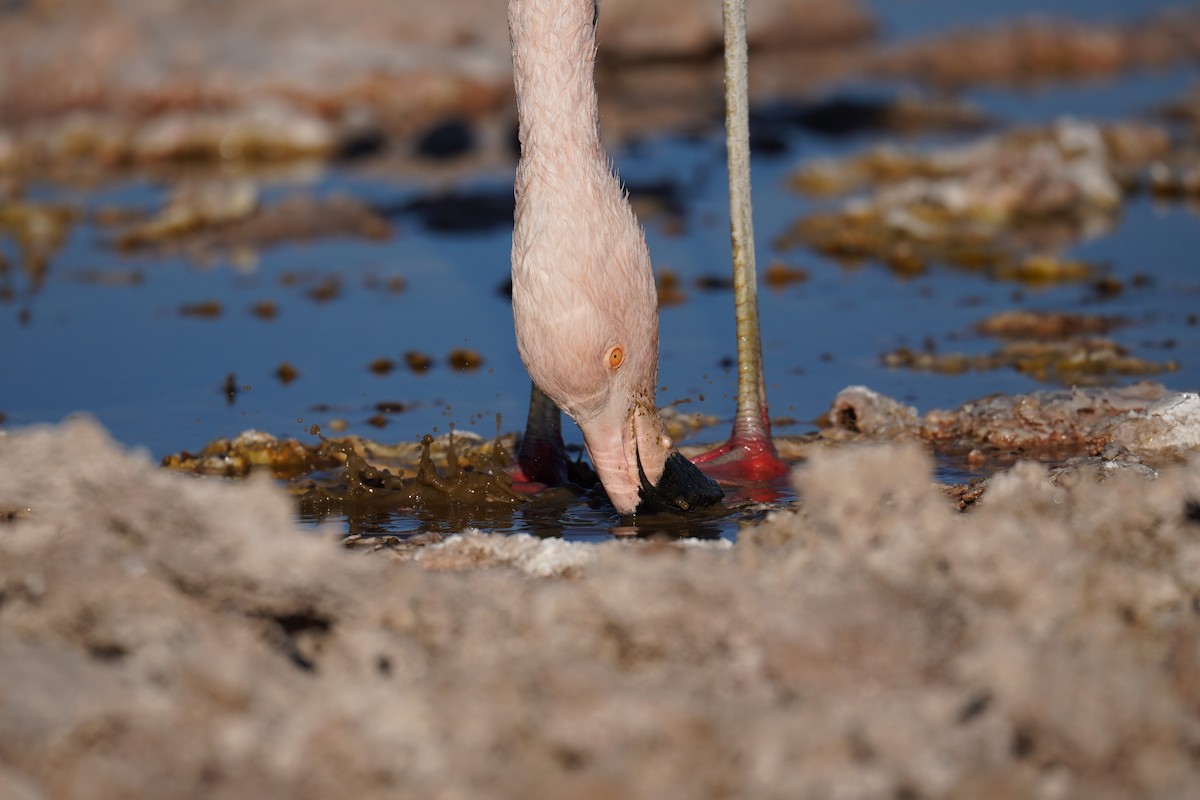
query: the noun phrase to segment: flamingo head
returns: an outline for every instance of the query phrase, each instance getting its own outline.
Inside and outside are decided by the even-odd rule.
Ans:
[[[591,461],[614,507],[622,514],[663,510],[687,510],[718,503],[724,492],[675,449],[655,404],[658,343],[657,297],[644,243],[640,235],[623,239],[632,244],[604,249],[606,258],[570,258],[570,247],[550,249],[564,259],[552,267],[538,268],[538,246],[525,253],[519,245],[514,249],[513,297],[518,346],[524,363],[536,385],[580,426]]]

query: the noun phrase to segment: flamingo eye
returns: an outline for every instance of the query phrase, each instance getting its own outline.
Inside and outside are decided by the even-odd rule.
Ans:
[[[624,357],[623,349],[619,346],[615,346],[608,352],[608,364],[611,369],[616,369],[623,363]]]

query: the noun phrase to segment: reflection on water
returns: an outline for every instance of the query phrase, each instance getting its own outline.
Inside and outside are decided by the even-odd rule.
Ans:
[[[541,497],[527,505],[513,509],[489,509],[487,513],[420,509],[385,511],[349,516],[338,514],[325,516],[302,512],[297,516],[301,524],[316,528],[331,525],[341,532],[365,537],[406,536],[421,533],[449,535],[471,529],[503,533],[525,533],[540,537],[559,537],[574,541],[598,541],[625,536],[736,540],[739,525],[762,519],[771,509],[787,507],[796,497],[789,491],[778,491],[771,502],[750,501],[735,494],[727,496],[726,505],[692,515],[656,514],[623,519],[608,506],[580,501],[574,497]]]
[[[385,509],[319,512],[302,503],[299,518],[302,524],[318,528],[331,525],[342,532],[368,539],[419,534],[451,535],[470,528],[505,533],[526,533],[541,537],[559,537],[576,541],[595,541],[626,536],[735,540],[740,525],[762,519],[770,510],[785,508],[795,501],[795,493],[785,481],[769,485],[742,487],[726,487],[726,496],[722,504],[685,515],[669,513],[640,515],[635,519],[618,516],[599,492],[568,488],[544,490],[521,505],[495,504],[438,503],[435,507]]]

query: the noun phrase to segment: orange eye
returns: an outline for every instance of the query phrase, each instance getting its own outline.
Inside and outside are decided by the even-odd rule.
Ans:
[[[622,364],[624,357],[623,349],[619,346],[614,346],[609,352],[608,359],[610,368],[615,369]]]

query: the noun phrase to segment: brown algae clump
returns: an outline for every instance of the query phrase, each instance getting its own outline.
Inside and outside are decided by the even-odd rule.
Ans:
[[[265,321],[269,321],[275,319],[279,313],[279,308],[276,302],[269,300],[265,300],[254,304],[251,308],[251,313],[255,316]]]
[[[188,303],[182,304],[179,308],[180,315],[186,317],[213,319],[220,317],[223,312],[222,304],[216,300],[205,300],[192,303]]]
[[[270,204],[262,203],[258,186],[250,180],[212,180],[183,181],[170,192],[161,211],[152,219],[136,222],[119,233],[114,242],[119,249],[181,249],[198,258],[224,253],[249,253],[282,243],[343,236],[380,240],[390,238],[394,232],[390,223],[361,200],[342,194],[320,197],[293,195]],[[312,290],[318,300],[334,299],[341,288],[327,281]]]
[[[976,330],[985,335],[1009,339],[1037,338],[1042,339],[1062,339],[1081,334],[1103,334],[1128,323],[1126,319],[1111,316],[1049,311],[1010,310],[997,313],[976,324]]]
[[[773,261],[768,266],[764,274],[764,283],[774,291],[780,291],[792,285],[805,282],[809,277],[808,271],[802,267],[790,266],[779,261]]]
[[[183,183],[172,191],[163,209],[157,217],[129,228],[118,237],[116,244],[120,249],[128,250],[160,244],[211,227],[225,225],[248,218],[256,211],[259,205],[259,195],[256,185],[246,180],[214,181]]]
[[[281,440],[269,434],[257,431],[247,431],[232,439],[218,439],[208,443],[197,455],[186,451],[166,456],[162,462],[163,466],[173,470],[225,477],[246,477],[257,468],[268,468],[274,476],[282,478],[299,476],[336,466],[338,462],[331,454],[292,439]]]
[[[368,365],[368,370],[377,375],[382,376],[389,374],[395,369],[395,363],[390,359],[381,357],[374,360]]]
[[[1010,368],[1041,381],[1071,385],[1096,385],[1111,382],[1115,376],[1143,376],[1175,371],[1179,367],[1175,361],[1157,362],[1132,355],[1126,348],[1104,337],[1054,342],[1025,340],[1006,343],[994,352],[978,355],[916,351],[902,347],[884,354],[882,360],[886,366],[942,374],[954,374]]]
[[[1032,254],[1017,262],[1004,263],[998,266],[994,273],[995,277],[1005,280],[1015,281],[1034,286],[1087,281],[1095,276],[1096,268],[1086,262],[1040,254]]]
[[[38,281],[47,269],[51,256],[60,249],[66,240],[72,225],[78,217],[78,211],[67,207],[30,203],[21,201],[7,202],[0,198],[0,241],[6,236],[11,236],[20,251],[22,268],[32,281]]]
[[[350,515],[401,508],[434,509],[488,508],[498,505],[511,507],[525,502],[527,498],[512,488],[512,480],[505,469],[510,457],[497,437],[486,460],[477,462],[461,460],[452,434],[448,439],[445,473],[440,472],[434,464],[431,452],[435,439],[427,433],[421,440],[420,459],[413,477],[405,477],[370,463],[353,441],[327,439],[315,424],[310,431],[321,439],[320,451],[343,460],[343,484],[335,486],[313,485],[298,498],[301,512],[322,516],[337,511]]]
[[[947,374],[1010,368],[1041,381],[1073,385],[1097,385],[1111,382],[1115,376],[1148,376],[1178,370],[1176,361],[1155,361],[1136,356],[1119,343],[1099,335],[1125,323],[1120,318],[1062,312],[1043,312],[1020,310],[999,313],[976,324],[977,333],[1002,339],[1000,347],[988,354],[938,353],[931,347],[921,351],[900,347],[884,354],[881,359],[886,367]]]
[[[659,307],[686,303],[687,295],[682,291],[680,279],[675,272],[664,267],[659,272],[656,278],[656,288]]]
[[[406,364],[411,371],[418,374],[426,372],[433,366],[433,361],[432,357],[418,351],[407,351],[404,355],[404,359]]]
[[[1110,227],[1127,194],[1136,187],[1136,176],[1169,152],[1169,141],[1161,128],[1137,123],[1097,124],[1064,119],[1050,126],[1017,129],[960,146],[924,152],[882,147],[845,160],[819,159],[802,166],[791,178],[794,189],[820,196],[866,190],[868,195],[847,200],[838,209],[822,211],[799,220],[776,243],[782,249],[803,245],[835,259],[876,260],[903,274],[916,274],[933,262],[987,272],[997,279],[1036,284],[1092,280],[1098,271],[1090,264],[1040,255]]]
[[[275,372],[275,376],[282,384],[287,385],[295,381],[299,376],[299,371],[289,362],[283,362],[277,368]]]
[[[473,350],[465,348],[459,348],[452,351],[448,356],[447,361],[450,367],[456,371],[463,372],[467,372],[476,370],[483,365],[483,358],[479,353]]]

